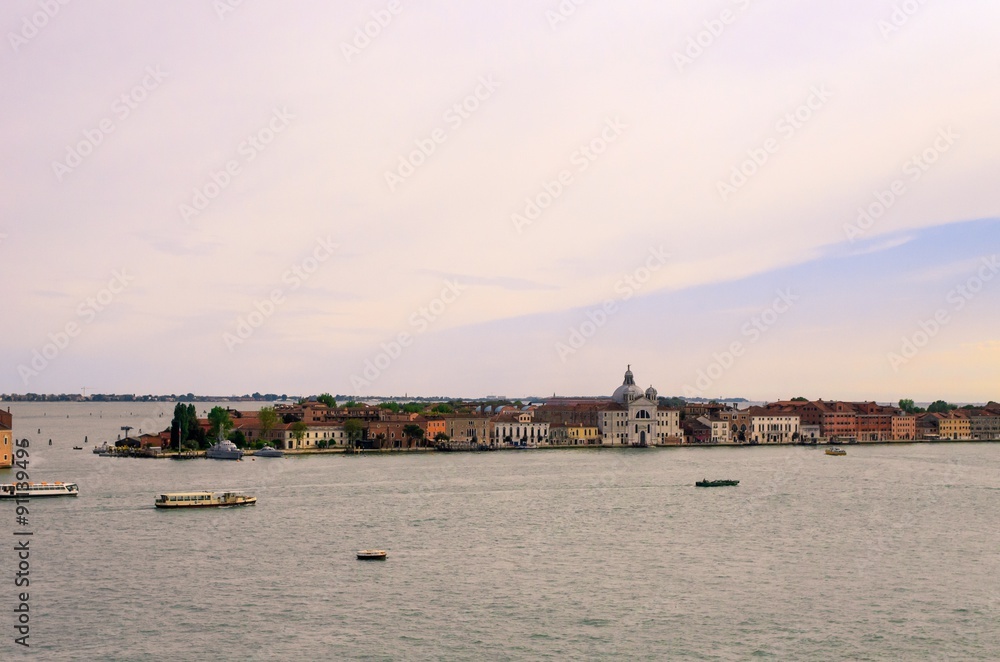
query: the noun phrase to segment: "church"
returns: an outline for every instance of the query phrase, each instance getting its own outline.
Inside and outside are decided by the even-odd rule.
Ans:
[[[612,402],[600,411],[598,417],[598,425],[603,444],[619,446],[629,446],[644,447],[669,443],[679,443],[683,438],[680,426],[680,411],[658,406],[657,391],[651,386],[644,391],[636,384],[629,365],[622,384],[615,390],[611,398]]]

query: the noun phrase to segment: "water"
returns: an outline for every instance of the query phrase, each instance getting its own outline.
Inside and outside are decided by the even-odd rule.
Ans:
[[[1000,446],[984,444],[852,446],[842,459],[802,447],[536,451],[466,454],[320,456],[235,462],[102,459],[88,450],[127,424],[149,430],[169,422],[172,405],[13,403],[16,436],[31,438],[31,479],[78,481],[81,497],[31,503],[31,652],[40,659],[190,660],[195,659],[631,659],[722,660],[760,658],[785,660],[996,659],[1000,656],[1000,536],[995,521],[1000,491]],[[160,512],[151,505],[159,491],[241,488],[260,498],[255,507],[197,512]],[[23,653],[12,642],[15,561],[10,545],[3,545],[0,660]],[[358,562],[353,552],[372,546],[390,551],[386,562]],[[736,488],[695,489],[701,478],[738,478]],[[15,531],[13,504],[0,502],[0,531]]]

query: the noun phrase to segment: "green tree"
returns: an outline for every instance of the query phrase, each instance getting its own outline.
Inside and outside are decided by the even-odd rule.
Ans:
[[[807,398],[801,396],[797,396],[792,398],[791,401],[796,402],[808,402]]]
[[[445,441],[449,441],[450,437],[446,434],[442,432],[440,432],[435,435],[434,440],[437,442]]]
[[[364,431],[364,425],[359,419],[348,419],[344,424],[344,430],[348,440],[348,445],[353,448],[359,444]]]
[[[905,413],[910,414],[914,413],[915,409],[916,409],[914,401],[911,399],[900,399],[898,403],[899,408],[903,410]]]
[[[933,413],[947,413],[949,410],[957,408],[955,405],[952,405],[943,400],[937,400],[927,407],[927,411]]]
[[[274,407],[262,407],[258,413],[258,417],[260,424],[260,428],[261,438],[266,441],[270,440],[270,433],[275,428],[278,423],[279,419],[278,415]]]
[[[425,434],[425,430],[418,425],[414,424],[408,424],[403,427],[403,433],[410,439],[415,441],[417,446],[420,446]]]
[[[293,437],[296,441],[296,447],[301,446],[301,443],[308,428],[307,424],[301,421],[297,421],[292,424],[290,429]]]
[[[453,407],[447,404],[443,403],[439,403],[432,408],[432,411],[436,413],[453,413],[454,411]]]
[[[208,414],[208,419],[211,424],[210,432],[211,438],[223,439],[233,427],[233,422],[227,409],[216,405]]]
[[[345,408],[357,408],[361,406],[359,402],[352,400],[348,400],[344,405]]]
[[[246,438],[244,434],[241,430],[236,430],[229,434],[229,440],[233,442],[237,447],[242,448],[246,447]]]
[[[384,402],[377,405],[381,409],[388,410],[394,413],[398,413],[402,408],[400,404],[395,402]]]
[[[411,402],[403,405],[403,411],[409,413],[418,413],[424,410],[424,405],[415,402]]]
[[[330,393],[324,393],[318,396],[317,396],[316,400],[321,403],[326,405],[328,408],[332,409],[336,408],[337,404],[335,399]]]

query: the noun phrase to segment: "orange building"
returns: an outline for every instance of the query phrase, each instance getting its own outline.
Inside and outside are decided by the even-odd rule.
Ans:
[[[892,416],[891,424],[892,432],[892,440],[909,441],[917,438],[917,432],[916,415],[903,414],[901,415]]]
[[[12,467],[14,455],[12,433],[12,416],[8,409],[7,411],[0,410],[0,467]]]

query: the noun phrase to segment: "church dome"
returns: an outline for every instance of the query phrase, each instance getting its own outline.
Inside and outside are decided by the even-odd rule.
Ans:
[[[658,394],[656,390],[652,385],[645,392],[645,397],[654,402],[657,402],[657,396]]]
[[[612,395],[612,400],[617,403],[624,404],[644,396],[643,390],[635,384],[633,374],[630,369],[626,371],[623,384],[616,389]]]

